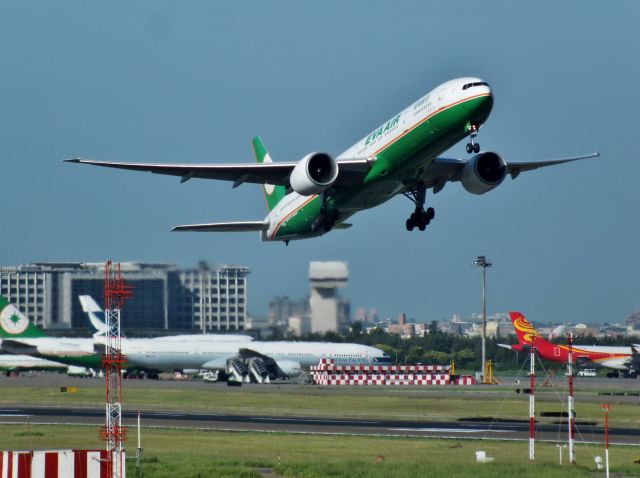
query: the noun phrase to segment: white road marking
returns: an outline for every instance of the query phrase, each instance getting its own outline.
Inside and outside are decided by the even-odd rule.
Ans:
[[[288,418],[262,417],[249,417],[253,420],[272,421],[289,421],[310,422],[314,422],[325,423],[331,421],[335,421],[330,419],[310,419]],[[376,424],[380,422],[375,421],[357,421],[341,420],[336,423],[338,424],[342,423],[346,423],[365,424]]]
[[[446,428],[390,428],[387,430],[394,431],[403,431],[426,432],[435,433],[439,432],[446,433],[485,433],[489,432],[498,433],[515,433],[511,430],[479,429],[468,429]]]

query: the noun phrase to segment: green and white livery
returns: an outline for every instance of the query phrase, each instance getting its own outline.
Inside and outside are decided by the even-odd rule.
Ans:
[[[2,342],[10,343],[12,339],[44,337],[42,331],[32,324],[28,318],[18,310],[16,306],[10,303],[5,297],[0,295],[0,353],[2,349]],[[67,366],[57,362],[22,354],[0,354],[0,371],[8,373],[30,370],[66,370]]]
[[[9,302],[5,297],[0,295],[0,337],[15,338],[20,337],[24,338],[33,337],[40,337],[44,336],[41,330],[31,323],[29,319],[17,309],[17,307]]]
[[[173,231],[259,231],[264,241],[287,241],[318,236],[335,229],[343,229],[351,226],[346,221],[356,212],[377,206],[400,193],[414,202],[415,209],[406,221],[406,230],[425,229],[435,215],[433,208],[424,208],[428,188],[437,194],[449,182],[459,181],[467,191],[473,194],[483,194],[500,185],[508,174],[515,179],[521,172],[597,156],[598,153],[573,157],[534,162],[507,162],[499,154],[489,151],[482,152],[476,138],[479,130],[488,118],[493,107],[493,93],[488,83],[479,78],[468,77],[451,80],[439,86],[379,126],[336,158],[325,152],[313,152],[296,162],[273,162],[259,137],[252,140],[257,164],[165,164],[119,163],[78,159],[66,160],[71,162],[179,176],[182,182],[197,178],[232,181],[234,188],[244,183],[262,183],[269,212],[265,220],[187,225],[174,227]],[[466,137],[470,138],[466,148],[471,156],[467,159],[440,158],[442,153]]]

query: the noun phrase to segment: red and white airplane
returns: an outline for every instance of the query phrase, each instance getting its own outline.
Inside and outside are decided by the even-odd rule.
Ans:
[[[520,312],[508,312],[514,327],[518,343],[513,345],[499,344],[503,347],[518,351],[528,349],[532,344],[535,337],[535,345],[538,356],[546,360],[566,363],[568,360],[569,346],[551,343],[538,333]],[[572,345],[573,362],[590,362],[605,367],[617,370],[627,371],[631,369],[633,355],[639,355],[636,346],[602,346]]]

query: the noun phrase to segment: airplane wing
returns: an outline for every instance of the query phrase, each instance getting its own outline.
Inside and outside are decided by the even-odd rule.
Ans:
[[[209,223],[176,226],[171,230],[181,232],[185,231],[196,232],[236,232],[259,231],[268,230],[269,224],[262,221],[247,221],[245,222],[231,222]]]
[[[261,358],[268,367],[276,364],[275,360],[268,356],[254,350],[247,348],[241,348],[239,351],[239,356],[244,359],[251,358]]]
[[[8,339],[2,339],[0,349],[2,353],[14,355],[34,355],[38,353],[37,347],[33,345],[16,340]]]
[[[193,178],[199,178],[232,181],[234,188],[244,183],[266,184],[288,186],[291,173],[298,162],[248,163],[226,164],[161,164],[106,162],[76,158],[67,160],[63,162],[87,164],[111,168],[149,172],[159,174],[178,176],[181,178],[181,183]],[[335,185],[345,185],[352,184],[357,178],[361,178],[369,171],[373,160],[369,158],[337,159],[339,172]]]
[[[292,360],[276,360],[264,354],[248,348],[243,348],[239,350],[239,356],[244,359],[257,358],[261,359],[266,367],[272,372],[279,376],[285,376],[296,375],[300,373],[301,365],[298,361]]]
[[[435,193],[439,192],[447,182],[460,181],[462,172],[467,161],[463,159],[438,157],[426,166],[423,175],[422,180],[426,182],[428,187],[432,187]],[[544,167],[557,165],[584,159],[599,157],[601,155],[597,152],[591,154],[547,160],[527,162],[507,162],[507,168],[506,173],[510,175],[514,180],[522,171],[529,171]]]
[[[585,159],[595,158],[600,156],[598,152],[586,155],[554,159],[535,162],[517,162],[507,163],[507,174],[511,175],[514,180],[522,171],[529,171],[543,167],[552,166],[575,161]]]

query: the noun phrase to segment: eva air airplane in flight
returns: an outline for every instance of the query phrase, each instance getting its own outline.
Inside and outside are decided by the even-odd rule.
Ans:
[[[313,152],[296,162],[273,162],[260,138],[254,138],[253,143],[257,164],[164,164],[118,163],[79,159],[66,160],[70,162],[178,176],[183,183],[193,178],[213,179],[231,181],[234,188],[244,183],[262,183],[269,212],[264,221],[224,222],[176,226],[173,231],[259,231],[263,241],[287,241],[319,236],[333,229],[344,229],[352,226],[346,221],[356,212],[376,206],[401,193],[413,202],[415,209],[406,221],[406,230],[424,230],[436,214],[431,206],[425,209],[426,191],[431,188],[436,194],[449,182],[459,181],[467,191],[473,194],[484,194],[501,184],[507,175],[515,179],[521,172],[587,158],[596,157],[599,153],[537,162],[508,162],[495,152],[481,151],[476,139],[479,130],[488,118],[493,105],[493,93],[488,83],[478,78],[458,78],[442,84],[385,122],[336,158],[325,152]],[[438,156],[466,137],[470,137],[466,149],[471,156],[467,159],[445,158]]]

